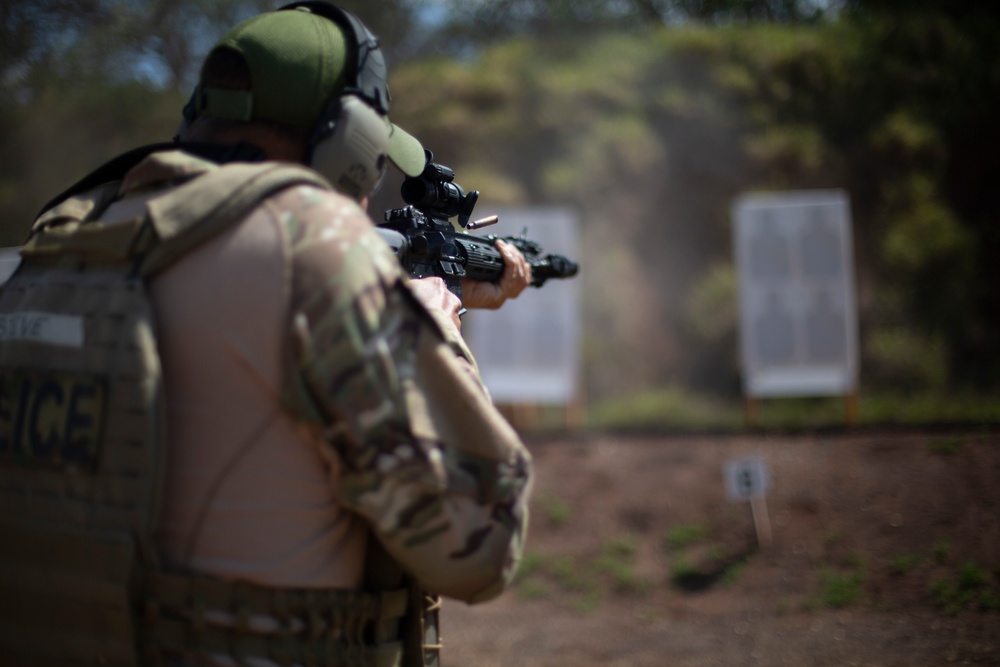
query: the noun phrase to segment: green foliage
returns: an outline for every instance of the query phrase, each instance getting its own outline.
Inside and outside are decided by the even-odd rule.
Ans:
[[[802,13],[775,10],[790,4],[709,3],[710,19],[666,27],[655,6],[684,14],[695,6],[657,3],[555,2],[456,3],[438,27],[420,28],[411,20],[424,2],[350,3],[395,54],[425,53],[423,57],[392,58],[393,116],[489,201],[506,204],[567,203],[583,213],[586,380],[599,425],[665,424],[687,428],[737,428],[741,411],[676,389],[682,385],[730,399],[736,396],[735,285],[730,266],[728,204],[740,191],[845,187],[851,196],[861,300],[862,385],[885,393],[943,394],[957,390],[995,393],[1000,386],[1000,311],[996,184],[1000,163],[998,47],[998,17],[952,11],[942,3],[891,16],[878,9],[845,12],[843,20],[811,21]],[[199,59],[222,27],[264,5],[228,0],[136,3],[47,1],[39,14],[27,5],[14,7],[0,31],[6,49],[0,67],[6,86],[0,98],[0,243],[18,243],[40,205],[99,163],[132,145],[170,138]],[[924,404],[919,415],[892,400],[862,403],[862,418],[877,410],[927,422],[938,409]],[[796,419],[817,405],[775,409]],[[782,23],[749,21],[746,6]],[[839,410],[828,409],[821,421],[839,422]],[[387,193],[386,207],[399,205],[394,193]]]
[[[882,253],[888,269],[909,272],[921,271],[934,262],[951,262],[959,264],[970,260],[971,240],[968,233],[936,193],[934,182],[927,176],[917,173],[887,192],[890,207],[898,210],[888,218],[888,231],[883,240]]]
[[[884,121],[882,125],[874,129],[872,139],[873,148],[879,151],[885,159],[890,159],[900,163],[906,162],[918,165],[921,163],[938,164],[945,149],[944,142],[937,129],[933,125],[913,116],[909,110],[901,109],[890,114]]]
[[[926,394],[972,382],[1000,387],[1000,367],[991,352],[1000,342],[1000,331],[988,314],[998,309],[990,285],[1000,282],[987,248],[998,249],[989,229],[998,215],[984,165],[996,165],[996,134],[985,110],[997,107],[996,90],[969,45],[993,49],[985,26],[971,26],[951,16],[939,21],[908,18],[893,24],[877,16],[863,23],[845,21],[794,28],[765,24],[716,29],[689,26],[643,33],[596,32],[571,39],[552,33],[544,45],[527,38],[504,42],[444,74],[416,62],[394,81],[394,106],[410,123],[409,95],[422,99],[415,127],[433,145],[452,146],[460,168],[495,180],[503,201],[569,202],[584,212],[588,330],[602,332],[585,340],[588,390],[599,400],[664,385],[664,377],[680,378],[680,383],[731,395],[735,387],[735,284],[726,270],[730,252],[725,205],[738,192],[752,189],[844,187],[851,193],[862,293],[876,294],[877,300],[862,300],[863,385]],[[691,422],[683,415],[661,417],[648,402],[633,407],[608,403],[599,407],[600,421]],[[678,402],[677,395],[657,398],[660,403]],[[487,180],[476,185],[486,193],[494,186]],[[447,84],[440,95],[430,82]]]
[[[876,387],[896,387],[916,393],[942,390],[946,385],[948,377],[948,361],[947,350],[941,338],[922,334],[910,328],[885,326],[869,332],[865,345],[863,358],[868,377]]]
[[[805,125],[770,126],[759,134],[748,136],[744,142],[745,149],[748,155],[765,168],[783,173],[802,173],[815,172],[823,167],[829,161],[826,145],[819,129]]]
[[[698,339],[707,343],[725,338],[734,334],[737,324],[737,280],[735,270],[731,263],[721,263],[713,266],[706,272],[699,283],[692,292],[686,307],[686,313],[689,328]]]

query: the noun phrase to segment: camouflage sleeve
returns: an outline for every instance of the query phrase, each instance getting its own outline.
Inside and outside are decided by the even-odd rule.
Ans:
[[[288,233],[292,260],[290,370],[285,392],[285,404],[301,419],[324,429],[325,439],[339,458],[339,472],[332,482],[339,501],[365,518],[384,546],[427,590],[473,603],[497,596],[510,579],[522,551],[530,480],[530,456],[513,430],[491,404],[460,336],[449,341],[441,328],[408,289],[395,256],[376,233],[366,215],[353,202],[308,188],[293,188],[271,202]]]

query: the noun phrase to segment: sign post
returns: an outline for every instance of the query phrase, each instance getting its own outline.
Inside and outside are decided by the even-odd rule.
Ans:
[[[766,501],[766,494],[770,487],[770,473],[766,464],[761,458],[747,458],[728,461],[723,468],[728,498],[734,502],[744,502],[749,501],[758,544],[761,549],[769,549],[772,543],[772,531]]]

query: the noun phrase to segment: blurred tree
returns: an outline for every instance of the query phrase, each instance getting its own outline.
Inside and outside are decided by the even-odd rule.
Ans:
[[[66,41],[67,36],[86,32],[106,14],[98,0],[39,0],[35,2],[0,2],[0,81],[3,93],[0,104],[8,104],[31,83],[37,71],[49,65],[67,48]]]
[[[553,202],[576,204],[585,214],[585,242],[605,264],[587,264],[588,324],[602,339],[587,342],[594,368],[590,388],[597,394],[703,374],[716,379],[701,386],[723,391],[734,384],[719,362],[734,336],[728,278],[728,201],[746,189],[847,187],[852,197],[867,355],[887,379],[906,377],[931,385],[1000,386],[1000,261],[1000,190],[994,185],[1000,169],[1000,39],[1000,18],[968,1],[915,0],[903,9],[889,0],[391,0],[378,3],[344,0],[380,37],[391,64],[394,113],[468,183],[507,204]],[[131,146],[170,137],[203,55],[225,30],[245,16],[284,4],[278,0],[0,0],[0,216],[0,243],[18,243],[40,204],[94,166]],[[374,209],[399,204],[388,183]],[[459,53],[458,61],[420,56]],[[647,350],[642,359],[626,360],[635,348]],[[657,332],[657,346],[647,347],[650,332]]]
[[[18,95],[23,102],[36,90],[58,80],[60,85],[89,85],[94,81],[144,80],[156,88],[189,89],[197,79],[197,68],[210,47],[228,28],[249,16],[287,4],[279,0],[10,0],[0,3],[0,80],[7,97]],[[424,3],[420,0],[391,0],[375,5],[358,0],[346,0],[339,5],[359,16],[378,35],[390,59],[413,52],[419,30],[415,30],[417,10]]]
[[[556,36],[624,29],[639,29],[663,25],[699,24],[718,25],[768,22],[805,23],[836,15],[838,3],[821,0],[495,0],[471,2],[467,0],[440,0],[429,4],[443,8],[441,26],[432,37],[438,50],[447,53],[460,53],[513,36],[534,35]]]
[[[250,15],[286,4],[280,0],[8,0],[0,2],[0,121],[5,129],[0,135],[0,245],[20,242],[39,205],[107,158],[136,145],[169,139],[177,124],[184,101],[196,81],[198,66],[213,43],[230,27]],[[357,14],[380,35],[389,50],[408,34],[406,26],[412,25],[413,3],[396,0],[375,4],[349,0],[341,5]]]

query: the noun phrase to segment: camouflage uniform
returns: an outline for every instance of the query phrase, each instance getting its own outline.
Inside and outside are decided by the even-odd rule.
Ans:
[[[279,229],[286,308],[280,322],[252,322],[253,326],[275,331],[283,362],[279,386],[267,389],[318,451],[328,473],[332,501],[364,521],[387,551],[428,590],[471,602],[494,598],[509,580],[522,549],[531,458],[511,428],[492,407],[470,352],[453,326],[439,321],[414,297],[394,255],[375,232],[367,215],[351,200],[328,191],[299,185],[266,199],[241,225],[262,225],[265,218]],[[123,183],[123,205],[136,195],[138,204],[156,197],[158,187],[205,169],[205,163],[180,153],[153,154],[129,173]],[[168,427],[170,461],[164,515],[169,524],[173,505],[190,501],[170,479],[193,474],[202,452],[175,453],[192,446],[183,433]],[[264,584],[323,585],[324,581],[283,581],[267,574],[267,567],[230,573],[209,554],[201,567],[197,546],[178,565],[222,576],[246,576]],[[184,331],[172,333],[169,321],[162,321],[161,346],[164,358],[168,412],[173,409],[170,351],[200,344]],[[249,520],[266,536],[270,520],[280,525],[282,498],[274,498],[274,505]],[[153,305],[158,307],[158,284],[186,267],[184,260],[152,284]],[[220,291],[213,296],[219,304],[237,296],[244,287],[234,284],[232,296]],[[205,507],[195,508],[201,522],[216,497],[205,495]],[[171,551],[169,525],[160,540],[169,555]],[[235,262],[256,262],[252,252],[244,259],[235,254]],[[186,417],[170,413],[170,426]],[[209,244],[228,243],[226,236]]]
[[[356,203],[330,191],[323,178],[297,165],[231,163],[219,166],[167,147],[140,153],[125,176],[91,178],[39,218],[22,250],[24,263],[0,291],[0,539],[0,590],[5,600],[0,662],[15,664],[250,664],[386,667],[438,665],[436,593],[475,603],[497,595],[508,581],[522,549],[531,460],[514,432],[492,407],[468,350],[446,315],[426,310],[413,295],[394,256]]]

